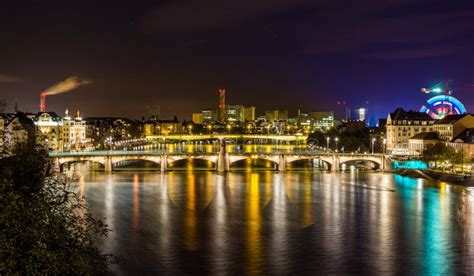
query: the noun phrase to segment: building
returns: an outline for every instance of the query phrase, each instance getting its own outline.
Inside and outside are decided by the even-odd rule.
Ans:
[[[86,137],[92,141],[95,145],[104,148],[106,148],[110,145],[106,145],[113,141],[119,141],[138,138],[142,137],[143,130],[142,126],[145,125],[140,121],[139,121],[121,117],[89,117],[85,119],[86,123]],[[154,122],[157,120],[149,120]]]
[[[62,134],[63,126],[63,119],[54,112],[40,112],[34,117],[34,122],[36,129],[36,138],[37,142],[42,144],[46,146],[50,150],[58,151],[62,151],[64,146],[63,141],[63,132]],[[66,115],[67,117],[67,110]]]
[[[193,123],[198,124],[202,124],[204,122],[204,118],[203,113],[193,113],[192,115],[192,119]]]
[[[436,144],[440,142],[440,140],[437,132],[422,132],[413,136],[408,139],[409,142],[409,146],[410,154],[421,155],[423,152],[427,146]]]
[[[266,120],[271,122],[278,121],[287,121],[288,119],[288,111],[286,110],[272,110],[268,111],[265,111],[265,114]]]
[[[143,123],[143,133],[145,136],[162,135],[167,135],[171,134],[182,133],[182,128],[180,123],[177,119],[175,120],[163,120],[151,121],[149,120]]]
[[[244,121],[254,121],[256,117],[255,114],[256,108],[254,106],[250,106],[248,107],[243,107],[243,116]]]
[[[203,118],[203,122],[212,122],[217,121],[218,117],[218,113],[216,109],[212,109],[208,108],[210,109],[204,109],[202,112]]]
[[[322,131],[324,132],[334,127],[334,119],[333,112],[329,111],[315,111],[308,113],[301,112],[301,110],[298,110],[298,114],[296,118],[289,119],[289,122],[295,125],[295,123],[298,127],[311,132],[316,131]]]
[[[409,141],[408,139],[417,134],[423,132],[432,132],[434,120],[429,115],[425,113],[409,110],[411,111],[406,111],[401,108],[397,108],[394,112],[388,114],[386,128],[386,148],[388,153],[400,153],[407,154],[409,151]]]
[[[315,130],[326,131],[334,127],[334,117],[333,112],[327,111],[314,111],[309,113],[309,117],[312,121],[312,127],[313,131]]]
[[[452,141],[454,137],[456,137],[464,131],[469,128],[474,128],[474,116],[470,114],[461,114],[459,115],[448,115],[441,119],[435,121],[433,127],[433,131],[437,132],[441,140],[448,142]]]
[[[5,125],[4,134],[4,143],[5,151],[10,152],[20,143],[35,143],[35,127],[34,123],[26,114],[21,112],[17,112],[17,113],[13,115]]]
[[[467,154],[467,155],[470,159],[474,158],[474,128],[470,128],[466,129],[461,133],[452,139],[452,141],[447,143],[448,146],[452,147],[456,150],[462,151]]]
[[[226,120],[229,122],[240,122],[244,121],[244,107],[241,105],[230,105],[226,106]]]
[[[346,111],[346,121],[361,121],[368,122],[368,109],[363,107],[359,107],[361,108],[347,108]]]
[[[80,115],[80,111],[77,111],[75,118],[70,117],[67,111],[63,120],[63,126],[62,130],[63,136],[64,150],[71,150],[78,149],[85,145],[88,141],[86,138],[86,123]]]

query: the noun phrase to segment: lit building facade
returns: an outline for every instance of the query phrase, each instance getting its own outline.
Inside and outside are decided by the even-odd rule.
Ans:
[[[192,116],[192,121],[196,124],[202,124],[204,121],[204,117],[202,113],[193,113]]]
[[[215,109],[204,109],[202,112],[203,118],[203,122],[210,122],[217,121],[218,118],[217,114],[217,110]]]
[[[243,111],[244,121],[254,121],[256,117],[255,118],[255,114],[256,108],[253,106],[249,106],[247,107],[243,107]]]
[[[288,111],[286,110],[272,110],[268,111],[265,111],[265,114],[266,120],[271,122],[278,121],[287,121],[288,119]]]
[[[434,121],[430,116],[425,113],[413,111],[406,111],[401,108],[397,108],[394,112],[388,114],[386,128],[386,146],[387,152],[405,154],[409,153],[409,138],[421,132],[432,132]]]
[[[433,127],[433,131],[437,132],[439,136],[440,140],[448,142],[452,141],[453,139],[467,129],[474,127],[474,117],[470,114],[462,114],[458,115],[448,115],[441,119],[435,121]]]
[[[244,121],[244,107],[241,105],[230,105],[226,106],[226,120],[229,122],[240,122]]]
[[[346,111],[346,121],[363,121],[368,122],[368,109],[363,107],[359,107],[361,108],[347,108]]]
[[[436,144],[440,142],[440,140],[437,132],[421,132],[409,138],[409,150],[411,154],[419,155],[423,153],[423,152],[428,146]]]
[[[34,123],[36,127],[36,138],[38,142],[46,146],[50,150],[59,151],[63,151],[63,132],[62,134],[63,126],[63,119],[54,112],[41,112],[36,115],[34,119]]]
[[[87,143],[86,134],[86,122],[82,118],[78,110],[75,118],[70,117],[66,109],[66,115],[63,119],[63,126],[62,130],[63,136],[64,150],[78,149],[86,143]]]

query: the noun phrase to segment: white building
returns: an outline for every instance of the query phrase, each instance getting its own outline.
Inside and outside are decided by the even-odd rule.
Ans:
[[[421,132],[429,132],[433,131],[434,120],[430,116],[425,113],[413,111],[406,111],[401,108],[397,108],[394,112],[388,114],[386,128],[387,152],[395,154],[409,154],[409,138]]]
[[[410,138],[409,139],[409,149],[411,154],[418,155],[422,154],[424,150],[425,150],[427,146],[436,144],[440,142],[440,140],[437,132],[423,132],[417,134]]]
[[[63,119],[63,126],[62,130],[63,136],[64,150],[69,150],[78,149],[86,143],[88,142],[86,138],[86,122],[82,118],[78,110],[75,118],[70,118],[66,109],[66,115]]]

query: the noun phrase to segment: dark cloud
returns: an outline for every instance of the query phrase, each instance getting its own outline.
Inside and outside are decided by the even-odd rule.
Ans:
[[[111,0],[56,4],[50,1],[38,1],[28,6],[20,1],[5,1],[0,12],[0,25],[5,43],[0,44],[0,72],[20,75],[24,82],[0,85],[0,97],[12,103],[18,99],[20,106],[37,111],[39,92],[70,75],[79,75],[94,79],[94,85],[83,87],[80,93],[72,93],[50,97],[48,104],[52,110],[62,111],[67,106],[79,107],[87,115],[114,115],[141,116],[148,105],[160,105],[165,117],[176,114],[181,118],[190,117],[190,112],[217,105],[216,88],[227,87],[229,104],[243,104],[256,105],[259,114],[271,108],[337,109],[330,104],[342,99],[352,106],[356,106],[368,100],[382,113],[399,105],[409,106],[408,99],[415,109],[424,100],[418,88],[447,78],[462,79],[471,84],[474,59],[474,1],[418,0],[209,0],[109,1]],[[0,82],[20,81],[16,77],[0,75]]]
[[[292,9],[304,7],[314,1],[308,0],[262,0],[258,1],[248,0],[233,1],[211,0],[189,0],[187,1],[176,1],[161,5],[155,8],[145,16],[144,23],[144,28],[151,31],[176,33],[199,32],[223,29],[247,22],[258,18],[276,15]]]
[[[435,0],[405,0],[393,1],[363,0],[351,2],[340,0],[327,1],[323,0],[308,1],[304,0],[250,1],[191,0],[172,2],[158,6],[145,16],[144,25],[147,30],[159,33],[169,33],[182,35],[229,29],[247,23],[280,26],[281,32],[288,32],[288,36],[299,42],[300,50],[308,54],[346,54],[350,52],[360,52],[360,56],[381,56],[378,49],[375,53],[365,53],[375,47],[392,47],[412,48],[400,52],[420,52],[420,44],[439,43],[447,47],[425,54],[411,55],[414,57],[435,56],[435,52],[445,55],[451,53],[451,49],[460,46],[457,38],[470,35],[474,29],[474,10],[469,5],[461,10],[438,8],[442,2]],[[239,39],[239,33],[235,32],[235,40]],[[272,34],[280,30],[276,29]]]
[[[437,48],[427,47],[422,47],[414,49],[398,50],[393,50],[384,52],[372,53],[366,56],[370,58],[385,59],[420,59],[441,57],[448,56],[455,54],[464,49],[461,48],[451,47],[448,46],[442,48],[442,46]]]

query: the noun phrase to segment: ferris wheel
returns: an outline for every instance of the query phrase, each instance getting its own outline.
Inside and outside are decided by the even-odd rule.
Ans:
[[[446,80],[443,85],[438,83],[435,87],[429,88],[422,88],[421,91],[426,94],[438,94],[428,99],[424,105],[420,108],[420,112],[427,113],[431,118],[436,119],[441,119],[448,115],[457,115],[467,113],[465,106],[456,98],[451,95],[453,91],[449,86],[450,80]]]
[[[465,107],[459,100],[452,96],[448,95],[438,95],[432,97],[428,99],[424,105],[420,108],[420,112],[426,113],[434,119],[441,119],[448,115],[457,114],[463,114],[468,112]]]

